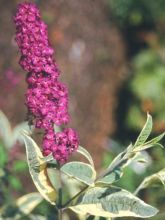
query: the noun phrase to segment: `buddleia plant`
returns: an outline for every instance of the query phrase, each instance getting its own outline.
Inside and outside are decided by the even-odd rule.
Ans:
[[[78,215],[79,219],[86,219],[91,215],[98,219],[101,217],[108,219],[119,217],[131,217],[148,218],[158,214],[158,209],[146,203],[136,196],[140,191],[156,181],[165,182],[165,170],[163,169],[159,172],[145,179],[133,194],[125,189],[115,186],[115,183],[119,181],[124,174],[124,169],[128,164],[134,160],[139,160],[139,154],[143,151],[155,147],[163,147],[159,142],[163,138],[164,133],[152,139],[148,139],[152,129],[152,118],[150,114],[147,114],[147,120],[141,132],[134,143],[130,143],[128,147],[115,158],[103,172],[97,173],[92,157],[88,151],[80,145],[78,133],[73,128],[65,128],[69,121],[68,106],[68,92],[67,88],[59,79],[60,73],[56,64],[53,58],[54,51],[49,42],[48,37],[47,25],[41,20],[41,16],[39,10],[35,4],[29,3],[20,3],[18,7],[14,20],[16,27],[16,40],[21,53],[20,64],[24,70],[28,72],[26,79],[28,86],[25,102],[28,110],[29,120],[29,126],[33,126],[44,131],[42,146],[38,146],[31,136],[29,132],[22,130],[21,133],[24,139],[26,150],[27,160],[31,177],[38,192],[39,197],[28,199],[24,199],[24,206],[28,204],[34,208],[43,198],[58,210],[58,220],[64,219],[64,214],[67,209],[71,210]],[[76,161],[67,162],[73,152],[80,154],[86,158],[86,162]],[[65,193],[67,190],[70,198],[66,198]]]

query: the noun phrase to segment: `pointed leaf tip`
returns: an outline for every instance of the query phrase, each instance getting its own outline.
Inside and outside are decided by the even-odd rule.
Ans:
[[[134,148],[141,145],[145,143],[145,142],[148,138],[152,130],[152,118],[150,114],[148,112],[147,114],[147,120],[144,126],[137,139],[134,145]]]
[[[90,154],[84,147],[80,146],[79,146],[77,150],[77,152],[81,154],[85,157],[86,157],[86,158],[92,166],[93,167],[94,167],[94,163],[92,158]]]

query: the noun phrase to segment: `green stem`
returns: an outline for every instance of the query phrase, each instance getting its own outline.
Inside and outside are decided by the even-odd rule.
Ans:
[[[62,220],[62,209],[59,209],[59,215],[58,213],[59,219],[60,220]]]
[[[86,186],[74,196],[65,203],[62,207],[63,210],[66,209],[69,204],[82,193],[89,187],[88,185]]]
[[[102,173],[96,178],[96,181],[103,178],[104,177],[109,174],[113,172],[116,168],[120,167],[123,163],[127,161],[127,158],[122,158],[115,166],[111,167],[110,168],[106,170]]]
[[[62,220],[62,213],[63,215],[62,211],[63,213],[62,206],[62,195],[63,197],[62,188],[62,180],[61,176],[60,165],[58,165],[58,169],[59,183],[59,188],[58,192],[59,196],[58,208],[58,212],[59,220]]]

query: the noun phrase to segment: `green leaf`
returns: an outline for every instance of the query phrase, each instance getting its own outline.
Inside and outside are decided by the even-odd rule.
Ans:
[[[134,193],[135,195],[139,193],[139,191],[143,189],[148,187],[149,186],[158,182],[159,180],[163,185],[165,188],[165,168],[156,173],[152,175],[145,178],[139,186]]]
[[[1,209],[0,211],[0,219],[11,220],[13,219],[18,220],[23,218],[24,220],[25,216],[25,215],[29,215],[37,205],[42,202],[43,198],[39,193],[33,192],[35,193],[30,193],[25,195],[21,197],[16,200],[15,204],[11,205],[4,205]],[[3,215],[3,218],[1,218],[2,217]]]
[[[64,188],[66,188],[68,193],[69,193],[70,197],[72,197],[76,195],[77,193],[81,191],[82,185],[83,183],[79,181],[76,179],[71,178],[67,175],[62,173],[61,177],[62,179],[63,185],[64,183]]]
[[[164,133],[160,135],[147,142],[140,146],[138,146],[132,150],[134,151],[132,152],[136,152],[148,149],[152,147],[159,146],[157,147],[165,148],[159,143],[158,142],[164,137],[165,133]]]
[[[52,153],[47,156],[43,158],[43,162],[44,160],[47,164],[47,167],[50,168],[57,168],[58,167],[58,163],[53,156]]]
[[[122,176],[123,174],[124,173],[120,170],[122,169],[118,169],[118,168],[112,171],[112,172],[107,175],[106,175],[102,178],[97,181],[96,184],[101,184],[99,183],[103,184],[101,183],[106,184],[111,184],[118,181]]]
[[[122,175],[122,169],[129,164],[132,160],[136,159],[137,156],[139,152],[156,146],[163,147],[162,145],[158,143],[164,136],[164,133],[153,139],[145,143],[148,137],[151,132],[152,128],[152,118],[148,113],[147,117],[147,121],[144,126],[139,136],[138,137],[136,142],[134,146],[131,144],[113,160],[105,172],[103,182],[107,184],[109,179],[109,183],[112,183],[112,181],[116,181],[119,180]]]
[[[156,146],[159,147],[164,148],[161,144],[157,143],[153,144],[145,144],[141,146],[137,147],[134,149],[133,148],[133,152],[136,152],[134,153],[138,152],[149,149],[149,148],[156,147]]]
[[[15,126],[13,130],[12,131],[12,141],[11,146],[8,147],[10,147],[14,146],[14,145],[18,140],[19,142],[19,143],[23,144],[24,141],[23,140],[22,135],[20,135],[22,131],[23,130],[27,132],[25,133],[31,134],[33,130],[33,128],[29,126],[28,122],[23,122]]]
[[[94,163],[92,158],[90,154],[86,149],[81,146],[79,146],[77,150],[77,152],[81,154],[86,157],[86,158],[92,166],[93,167],[94,167]]]
[[[123,173],[123,168],[126,166],[135,158],[136,154],[137,153],[132,152],[132,144],[130,144],[127,148],[127,149],[122,152],[114,158],[114,159],[110,164],[108,168],[100,175],[102,177],[99,177],[97,182],[99,185],[106,184],[112,184],[112,183],[117,181],[122,177]]]
[[[91,165],[85,163],[79,162],[70,162],[65,164],[61,167],[61,171],[63,172],[70,177],[74,178],[88,185],[93,185],[96,178],[96,172]]]
[[[35,193],[30,193],[23,196],[18,199],[17,198],[16,204],[19,209],[19,210],[22,214],[27,215],[32,212],[33,209],[43,201],[43,197],[39,194],[41,193],[33,192]]]
[[[129,192],[125,190],[118,188],[111,188],[103,187],[105,188],[98,187],[94,187],[87,190],[76,199],[74,200],[69,208],[76,212],[77,213],[86,215],[87,214],[104,217],[122,217],[129,216],[145,218],[151,217],[157,214],[158,210],[155,208],[147,204]]]
[[[145,143],[146,145],[149,144],[155,144],[159,142],[161,140],[162,140],[165,135],[165,132],[160,135],[156,137]]]
[[[138,146],[143,145],[149,136],[152,130],[152,118],[148,113],[147,115],[147,120],[144,126],[137,139],[134,145],[134,148]]]
[[[30,220],[47,220],[47,217],[46,216],[38,215],[32,215],[32,214],[28,216]]]
[[[155,175],[156,178],[157,176],[157,179],[159,179],[165,187],[165,168],[163,169],[157,173],[153,175]]]
[[[23,133],[24,140],[25,142],[27,158],[30,174],[35,185],[38,190],[44,198],[52,204],[55,204],[55,201],[57,197],[57,193],[55,188],[52,185],[48,176],[47,171],[47,163],[44,161],[43,156],[39,148],[32,138],[30,137],[25,133]]]
[[[98,216],[95,216],[93,220],[100,220],[102,219]],[[106,220],[111,220],[111,218],[106,218]],[[86,220],[86,219],[85,218],[85,220]]]
[[[123,164],[122,162],[121,164],[121,162],[126,154],[126,151],[124,151],[122,152],[116,156],[110,164],[108,168],[108,170],[112,171],[113,169]]]
[[[3,141],[5,145],[6,146],[10,146],[11,142],[12,132],[9,120],[8,119],[5,114],[1,111],[0,112],[0,136],[1,136]]]
[[[135,156],[136,154],[132,152],[133,147],[131,143],[125,150],[116,156],[110,164],[108,168],[108,169],[110,172],[114,170],[115,169],[119,169],[124,167],[128,165]]]

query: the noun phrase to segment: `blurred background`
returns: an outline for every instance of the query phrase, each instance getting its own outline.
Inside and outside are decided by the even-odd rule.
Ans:
[[[50,41],[55,50],[55,57],[61,72],[61,79],[68,85],[70,100],[69,106],[71,117],[70,126],[75,128],[79,132],[82,146],[86,147],[94,157],[97,169],[108,166],[112,159],[127,146],[130,142],[134,142],[146,119],[146,111],[150,112],[154,120],[154,127],[153,136],[165,131],[165,5],[165,0],[137,0],[88,0],[84,1],[70,0],[39,0],[30,2],[36,2],[40,8],[43,20],[48,24]],[[25,78],[26,74],[20,67],[18,63],[20,55],[15,40],[15,27],[12,19],[18,3],[24,1],[12,0],[0,0],[0,108],[10,120],[12,128],[26,120],[26,109],[24,105],[24,94],[26,90]],[[4,141],[1,137],[0,142],[0,186],[0,204],[9,203],[19,196],[35,190],[28,173],[24,148],[16,142],[10,150],[6,150]],[[149,175],[165,167],[165,151],[158,147],[144,153],[149,163],[145,164],[134,164],[127,168],[125,174],[118,185],[133,192],[145,176]],[[165,220],[165,192],[163,187],[153,187],[141,192],[141,198],[147,202],[159,208],[161,213],[152,220]],[[51,209],[44,201],[35,212],[44,213],[51,219]]]

